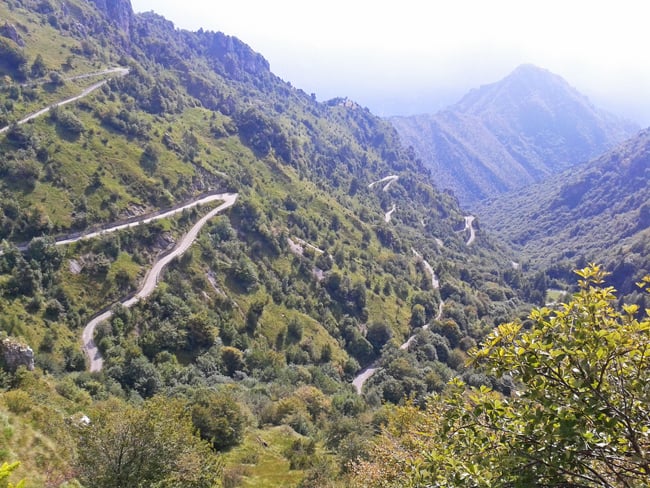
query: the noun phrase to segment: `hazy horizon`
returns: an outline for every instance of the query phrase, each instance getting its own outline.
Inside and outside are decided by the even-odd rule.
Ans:
[[[488,4],[474,0],[467,0],[451,3],[404,0],[399,5],[370,1],[344,2],[340,0],[307,4],[293,0],[270,2],[247,0],[218,5],[202,0],[132,0],[136,12],[153,10],[171,20],[179,28],[217,30],[238,38],[268,59],[274,73],[294,86],[315,94],[320,101],[340,96],[351,98],[380,116],[433,113],[457,101],[471,89],[500,80],[521,64],[530,63],[560,75],[598,106],[645,126],[650,125],[650,65],[643,63],[642,50],[650,39],[642,9],[635,1],[623,0],[613,7],[605,2],[574,1],[568,4],[555,0],[537,3],[496,0]]]

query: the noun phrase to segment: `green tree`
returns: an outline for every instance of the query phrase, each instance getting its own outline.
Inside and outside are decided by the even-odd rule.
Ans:
[[[605,274],[598,266],[592,265],[578,271],[580,291],[560,310],[538,309],[531,313],[532,328],[524,329],[520,323],[503,324],[490,334],[481,349],[473,352],[473,366],[482,366],[487,373],[498,377],[510,374],[516,386],[508,396],[485,388],[470,389],[455,379],[442,394],[433,396],[425,413],[409,405],[395,411],[388,427],[375,447],[371,461],[357,464],[355,473],[364,486],[565,487],[649,487],[650,483],[650,321],[648,309],[642,317],[636,305],[623,305],[621,311],[614,308],[615,298],[614,289],[603,285]],[[650,288],[650,276],[640,286]]]
[[[242,351],[234,347],[226,346],[221,349],[221,359],[224,366],[228,375],[232,376],[236,371],[240,371],[244,369],[244,357]]]
[[[36,57],[31,67],[30,71],[32,77],[37,78],[44,77],[47,72],[47,67],[41,54],[39,53]]]
[[[152,143],[145,144],[145,146],[140,158],[140,163],[143,168],[144,169],[152,174],[156,169],[160,159],[160,150],[156,145]]]
[[[389,326],[383,322],[373,322],[368,326],[367,331],[366,338],[370,343],[373,347],[374,351],[378,354],[381,350],[384,345],[391,339],[392,333]]]
[[[183,401],[156,397],[137,407],[112,400],[98,405],[89,416],[91,420],[89,425],[80,427],[77,467],[80,479],[84,485],[105,488],[140,487],[206,487],[220,486],[222,462],[212,451],[209,444],[196,437],[189,413]]]
[[[420,304],[416,304],[412,306],[411,314],[411,318],[410,323],[413,328],[422,327],[426,324],[426,312],[424,306]]]
[[[241,442],[246,423],[246,418],[241,408],[231,394],[224,389],[218,391],[203,389],[195,394],[191,410],[192,423],[197,428],[202,439],[210,442],[214,449],[221,450],[237,445]]]

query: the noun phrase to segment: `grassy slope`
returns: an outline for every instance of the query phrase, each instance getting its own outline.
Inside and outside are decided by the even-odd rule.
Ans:
[[[245,334],[245,314],[258,300],[266,303],[255,333],[248,338],[251,349],[273,350],[277,336],[293,318],[303,325],[301,339],[290,347],[320,357],[326,344],[332,353],[329,363],[339,372],[351,356],[338,332],[327,327],[343,319],[342,304],[321,305],[326,294],[310,272],[316,256],[298,258],[287,249],[286,237],[299,237],[334,256],[332,271],[365,288],[368,317],[361,322],[386,322],[397,345],[408,336],[413,296],[429,290],[428,280],[412,258],[411,245],[425,255],[444,282],[454,285],[456,299],[470,306],[487,298],[476,289],[496,288],[511,298],[513,293],[497,272],[510,261],[480,233],[476,245],[466,248],[462,213],[450,196],[434,191],[415,163],[400,153],[392,131],[359,107],[324,106],[273,78],[258,80],[233,80],[208,67],[210,59],[187,56],[185,62],[225,98],[234,96],[238,110],[253,104],[265,118],[276,122],[288,139],[293,156],[290,165],[272,150],[263,156],[236,129],[239,115],[203,108],[201,102],[186,93],[181,73],[143,56],[130,60],[132,73],[64,110],[82,121],[84,132],[73,137],[46,115],[25,128],[48,155],[46,163],[38,162],[39,176],[31,187],[4,180],[0,182],[2,192],[49,224],[47,232],[56,233],[109,221],[183,201],[206,189],[235,189],[241,197],[229,220],[237,233],[230,242],[214,243],[212,226],[208,226],[191,252],[169,269],[163,289],[179,296],[197,310],[224,315],[240,334]],[[68,302],[64,317],[48,318],[44,307],[29,312],[30,297],[0,297],[3,330],[23,339],[37,351],[37,365],[58,375],[45,383],[49,389],[78,373],[63,373],[66,347],[78,350],[78,334],[87,317],[132,290],[160,248],[159,239],[166,234],[176,238],[198,217],[195,212],[145,228],[67,247],[54,282]],[[91,38],[97,53],[91,58],[73,52],[80,40],[46,25],[26,9],[9,9],[1,4],[0,16],[27,28],[28,58],[42,52],[47,66],[57,70],[71,55],[74,68],[64,74],[69,76],[115,65],[120,56],[107,44]],[[279,447],[261,453],[245,482],[250,486],[282,486],[299,481],[302,473],[288,471],[282,448],[292,438],[283,426],[250,431],[242,447],[227,458],[235,464],[258,436]],[[176,108],[157,115],[142,109],[133,95],[137,82],[146,89],[159,80],[169,80],[178,96]],[[128,395],[103,375],[74,387],[72,404],[56,411],[59,420],[88,404],[87,393],[99,399],[108,392]],[[19,97],[9,115],[14,118],[82,90],[90,81],[70,82],[51,92],[39,85],[36,100]],[[260,280],[253,291],[247,291],[230,276],[233,256],[240,252],[252,261]],[[73,274],[68,263],[102,255],[109,260],[106,272]],[[6,456],[26,459],[24,474],[41,480],[47,463],[32,458],[27,450],[13,449]],[[269,389],[268,400],[274,404],[291,394],[296,385],[256,382],[256,388]],[[517,303],[505,300],[483,316],[470,319],[478,331]],[[105,121],[126,112],[141,133],[128,135]],[[257,228],[249,230],[236,210],[247,204],[260,209]],[[367,188],[368,183],[397,172],[401,179],[387,192]],[[287,365],[285,345],[274,353],[282,368],[305,375],[310,365]],[[159,160],[153,169],[140,164],[146,144],[155,146]],[[178,362],[188,365],[200,351],[176,351]],[[343,374],[331,389],[342,394],[352,392]],[[288,291],[277,302],[273,298],[273,283],[286,283]],[[384,224],[384,213],[394,201],[398,206],[390,225]],[[83,1],[73,3],[90,17],[97,16]],[[55,337],[50,353],[43,350],[46,334]],[[219,291],[206,283],[208,270],[215,276]],[[14,149],[5,137],[0,143],[8,155]],[[50,288],[41,291],[46,302],[55,298]],[[46,423],[38,419],[33,428],[45,432]],[[222,310],[224,292],[233,311]],[[128,277],[125,287],[116,282],[119,274]],[[262,237],[279,246],[277,251],[265,245]],[[27,411],[10,414],[29,421]],[[349,191],[354,179],[359,187],[355,195]],[[442,250],[435,243],[434,236],[445,241]],[[9,99],[9,91],[0,91],[2,101]],[[289,197],[297,204],[292,210],[286,203]],[[136,333],[120,341],[137,341]],[[389,235],[389,243],[381,242],[379,235]],[[0,275],[0,283],[8,281],[8,275]]]

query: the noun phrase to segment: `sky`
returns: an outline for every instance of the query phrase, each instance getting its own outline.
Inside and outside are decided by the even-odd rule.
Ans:
[[[643,0],[549,0],[543,1],[531,0],[327,0],[131,0],[136,13],[152,10],[172,20],[178,28],[215,30],[237,37],[267,58],[275,74],[322,101],[338,96],[349,97],[381,116],[433,113],[458,100],[469,90],[502,79],[521,63],[532,63],[560,75],[598,106],[627,117],[645,126],[650,125],[650,59],[646,54],[650,41],[648,22],[649,4]]]

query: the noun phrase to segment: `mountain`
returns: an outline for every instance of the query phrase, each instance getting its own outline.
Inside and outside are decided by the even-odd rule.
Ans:
[[[618,118],[593,106],[587,99],[560,77],[546,70],[530,65],[521,65],[501,81],[472,90],[456,104],[436,114],[390,118],[406,145],[413,146],[417,154],[432,171],[441,187],[452,189],[463,203],[467,204],[534,183],[573,165],[593,158],[635,133],[639,129],[635,124]]]
[[[154,12],[135,15],[128,0],[7,0],[0,9],[0,145],[0,342],[6,334],[24,355],[21,363],[0,356],[0,422],[4,423],[3,459],[23,461],[18,473],[35,486],[76,485],[75,477],[85,486],[179,486],[179,480],[165,479],[170,467],[188,477],[203,465],[203,451],[158,450],[154,440],[174,429],[157,429],[158,423],[183,426],[176,434],[196,432],[218,452],[226,486],[297,486],[346,486],[346,462],[361,455],[376,426],[374,412],[387,402],[398,403],[407,395],[418,402],[457,374],[478,385],[492,381],[465,366],[466,352],[498,323],[525,314],[528,306],[519,294],[528,278],[511,264],[513,258],[484,231],[479,221],[464,213],[453,196],[437,189],[429,171],[402,145],[393,126],[345,97],[322,103],[274,75],[264,57],[236,38],[219,32],[181,30]],[[145,480],[100,482],[94,476],[110,476],[110,464],[92,453],[109,452],[118,445],[109,436],[130,430],[134,423],[146,434],[142,455],[153,456]],[[172,435],[173,446],[195,445]],[[214,480],[182,486],[215,486]],[[11,365],[33,363],[35,371]],[[156,452],[175,456],[159,462]]]
[[[635,293],[635,283],[650,272],[650,187],[650,130],[646,129],[598,158],[522,190],[493,199],[480,208],[482,221],[520,251],[523,258],[539,269],[550,270],[551,276],[561,276],[571,281],[571,271],[588,262],[601,262],[612,274],[609,281],[625,294]]]

